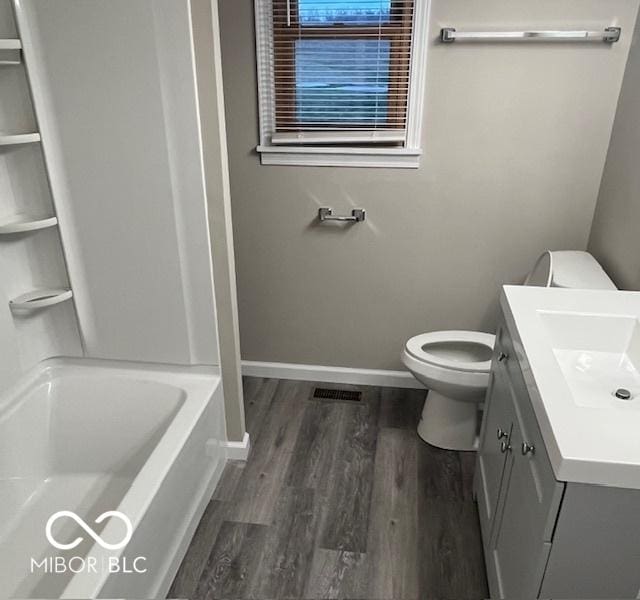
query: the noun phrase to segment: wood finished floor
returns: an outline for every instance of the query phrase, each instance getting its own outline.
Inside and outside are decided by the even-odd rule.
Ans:
[[[247,464],[230,461],[196,532],[168,597],[197,600],[232,599],[305,599],[338,598],[377,600],[473,599],[488,598],[476,505],[472,499],[473,454],[440,451],[419,440],[416,429],[425,392],[387,388],[340,386],[363,391],[362,402],[317,400],[311,399],[315,383],[268,379],[244,378],[246,419],[253,447]]]

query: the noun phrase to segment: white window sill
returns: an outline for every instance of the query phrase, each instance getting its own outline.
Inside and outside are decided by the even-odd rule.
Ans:
[[[257,150],[261,155],[261,164],[268,165],[354,167],[399,168],[415,169],[419,167],[421,153],[421,149],[397,148],[383,148],[347,147],[343,148],[333,147],[258,146]]]

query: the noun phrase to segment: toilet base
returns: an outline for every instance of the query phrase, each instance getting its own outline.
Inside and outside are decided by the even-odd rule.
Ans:
[[[478,418],[479,406],[477,402],[459,401],[430,390],[427,396],[422,413],[422,417],[418,427],[418,434],[426,442],[436,447],[448,450],[467,451],[476,451],[478,446]]]

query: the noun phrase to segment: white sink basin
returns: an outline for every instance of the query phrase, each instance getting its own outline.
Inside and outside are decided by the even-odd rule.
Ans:
[[[640,322],[634,317],[562,312],[538,311],[541,320],[544,324],[554,354],[570,390],[573,402],[579,406],[599,408],[607,407],[616,410],[640,410]]]
[[[557,480],[640,489],[640,292],[634,292],[505,286],[501,302],[514,343],[515,359],[519,361],[545,445]]]

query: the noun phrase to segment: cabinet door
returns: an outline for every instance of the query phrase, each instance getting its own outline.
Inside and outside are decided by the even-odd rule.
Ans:
[[[545,573],[540,595],[545,598],[637,598],[640,585],[640,516],[637,511],[640,506],[640,490],[616,488],[603,486],[568,483],[562,502],[562,506],[554,534],[553,545]]]
[[[504,598],[534,598],[538,596],[551,545],[552,526],[561,500],[563,485],[555,481],[546,453],[537,432],[529,433],[523,427],[519,406],[516,410],[516,416],[511,437],[513,460],[501,515],[496,534],[491,558],[497,574],[499,595]],[[536,452],[523,454],[522,443],[531,444],[532,436],[537,444]],[[527,398],[519,398],[524,411],[528,413],[530,409]],[[529,431],[532,423],[527,423]]]
[[[511,390],[502,365],[494,363],[492,372],[490,385],[485,406],[485,414],[476,472],[477,481],[476,490],[485,551],[490,548],[493,526],[498,509],[501,485],[505,471],[505,466],[509,458],[509,452],[504,451],[508,444],[514,417],[512,405]]]

